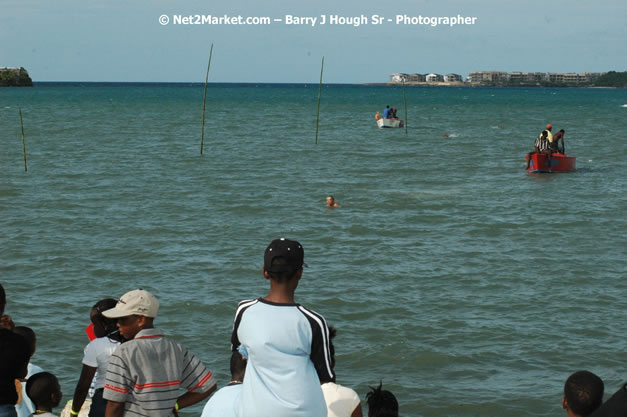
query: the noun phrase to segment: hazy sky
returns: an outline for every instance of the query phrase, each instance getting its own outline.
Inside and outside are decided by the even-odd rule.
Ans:
[[[0,66],[24,66],[35,81],[143,81],[204,82],[210,44],[214,43],[210,82],[318,82],[321,57],[325,56],[324,82],[333,83],[386,82],[392,72],[457,74],[467,76],[470,71],[488,70],[558,72],[598,72],[610,70],[627,71],[627,0],[401,0],[391,1],[355,0],[325,0],[302,2],[292,0],[254,1],[250,0],[210,1],[184,0],[0,0]],[[202,24],[198,25],[174,24],[175,15],[197,15],[259,17],[284,20],[266,25]],[[475,25],[437,26],[396,23],[396,15],[432,17],[477,17]],[[358,26],[328,24],[331,14],[345,17],[364,16],[369,23]],[[317,18],[316,25],[286,25],[285,15]],[[373,14],[394,20],[373,25]],[[164,14],[170,20],[168,25],[160,24],[159,19]],[[320,24],[321,14],[328,18],[325,25]]]

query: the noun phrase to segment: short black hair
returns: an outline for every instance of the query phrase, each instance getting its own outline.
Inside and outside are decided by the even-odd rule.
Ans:
[[[238,350],[234,350],[231,357],[230,362],[230,367],[231,377],[234,379],[240,378],[241,380],[244,377],[247,363],[247,360],[243,356]]]
[[[377,388],[371,387],[371,391],[366,394],[366,398],[369,410],[368,413],[368,417],[398,417],[399,406],[395,396],[389,391],[382,389],[382,381]]]
[[[267,271],[271,278],[277,282],[282,283],[290,281],[296,277],[298,272],[301,269],[297,269],[292,271],[277,272],[273,272]],[[289,264],[288,260],[284,257],[278,256],[272,259],[271,268],[287,265]]]
[[[56,376],[48,372],[41,372],[33,375],[27,380],[26,389],[27,395],[38,409],[41,405],[51,405],[51,395],[56,391],[58,383]]]
[[[113,319],[105,317],[102,313],[107,310],[114,308],[118,302],[112,298],[107,298],[99,301],[91,308],[96,311],[95,317],[99,320],[105,330],[107,334],[117,329],[117,319]]]
[[[588,416],[600,406],[603,400],[604,384],[600,377],[589,371],[577,371],[568,377],[564,387],[564,395],[570,409],[576,414],[582,417]]]
[[[30,347],[30,358],[34,355],[36,348],[36,335],[34,331],[30,328],[25,326],[17,326],[13,328],[13,332],[23,337],[28,343]]]

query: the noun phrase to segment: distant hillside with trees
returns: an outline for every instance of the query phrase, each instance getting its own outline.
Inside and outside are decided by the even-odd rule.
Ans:
[[[33,86],[33,82],[28,73],[23,67],[18,68],[0,68],[0,87],[12,87]]]
[[[627,87],[627,72],[622,72],[610,71],[603,75],[595,82],[595,86],[604,87]]]

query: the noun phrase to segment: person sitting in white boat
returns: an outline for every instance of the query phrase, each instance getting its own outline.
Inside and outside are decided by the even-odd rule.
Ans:
[[[533,154],[543,154],[547,155],[550,167],[551,156],[552,152],[551,153],[550,145],[547,138],[548,133],[545,129],[536,140],[534,144],[534,149],[527,154],[527,164],[526,169],[529,169],[530,164]]]
[[[391,118],[394,119],[398,119],[397,114],[397,110],[398,109],[394,108],[393,107],[392,112]]]
[[[377,120],[381,119],[381,116],[379,111],[377,111],[375,115],[375,120]]]
[[[389,105],[387,105],[383,112],[383,118],[387,119],[391,118],[392,110],[391,110]]]

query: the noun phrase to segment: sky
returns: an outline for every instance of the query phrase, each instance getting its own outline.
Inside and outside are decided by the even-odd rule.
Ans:
[[[320,0],[316,1],[276,0],[269,2],[246,0],[209,1],[189,0],[0,0],[0,67],[25,67],[34,81],[187,82],[204,82],[211,45],[214,45],[209,82],[273,82],[300,83],[319,82],[321,61],[324,55],[324,83],[353,83],[386,82],[392,73],[456,73],[465,77],[472,71],[584,72],[627,71],[627,0],[402,0],[388,1],[358,0]],[[202,16],[256,18],[270,18],[270,24],[184,24],[183,16],[202,22]],[[474,24],[431,25],[431,17],[476,17]],[[286,15],[318,19],[313,27],[310,20],[289,24]],[[346,18],[345,23],[329,24],[332,16]],[[396,16],[408,16],[410,21],[397,23]],[[374,23],[373,15],[384,17],[383,23]],[[358,16],[359,26],[349,23]],[[423,24],[414,24],[421,16]],[[166,16],[169,24],[161,24]],[[327,23],[320,24],[323,15]]]

